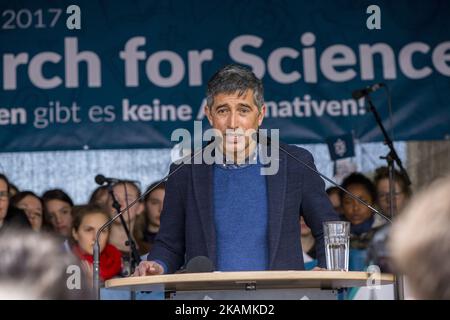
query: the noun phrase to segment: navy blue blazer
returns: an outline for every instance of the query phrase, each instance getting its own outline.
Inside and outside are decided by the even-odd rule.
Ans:
[[[322,222],[332,220],[337,220],[338,218],[325,191],[325,186],[322,178],[297,161],[293,157],[300,159],[315,169],[314,161],[312,155],[305,149],[280,143],[280,147],[286,151],[279,150],[279,169],[277,174],[266,176],[268,199],[268,206],[269,270],[304,270],[299,221],[300,213],[304,218],[306,223],[311,229],[316,242],[318,265],[322,267],[326,267]],[[147,260],[159,260],[165,263],[167,267],[167,273],[173,273],[191,259],[197,256],[206,256],[211,259],[214,266],[217,260],[216,253],[216,239],[213,206],[213,165],[203,164],[172,164],[170,170],[172,174],[167,182],[159,232],[148,256]]]

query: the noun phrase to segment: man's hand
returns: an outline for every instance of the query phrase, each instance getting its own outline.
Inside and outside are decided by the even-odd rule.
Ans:
[[[136,268],[134,273],[133,276],[142,276],[155,275],[159,275],[163,274],[164,270],[162,266],[156,262],[154,261],[141,261],[141,262],[137,268]]]

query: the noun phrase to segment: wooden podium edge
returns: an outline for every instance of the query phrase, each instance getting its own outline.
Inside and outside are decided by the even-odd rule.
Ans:
[[[348,272],[334,271],[248,271],[244,272],[223,272],[201,273],[192,273],[161,275],[138,277],[119,278],[111,279],[105,282],[105,287],[112,289],[131,289],[134,287],[140,287],[154,285],[159,285],[171,290],[193,290],[197,284],[206,283],[209,285],[229,283],[232,284],[241,284],[257,282],[268,283],[283,283],[289,287],[295,287],[295,283],[310,282],[316,288],[319,282],[321,287],[332,287],[334,284],[339,283],[338,287],[350,287],[355,285],[342,285],[346,281],[350,283],[359,283],[366,282],[371,278],[371,274],[366,272],[356,272],[352,271]],[[391,274],[377,274],[376,277],[380,285],[393,284],[395,277]]]

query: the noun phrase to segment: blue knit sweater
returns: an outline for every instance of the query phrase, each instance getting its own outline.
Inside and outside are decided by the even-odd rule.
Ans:
[[[261,164],[254,164],[236,168],[228,168],[218,165],[214,166],[214,216],[216,232],[217,256],[217,270],[224,271],[268,270],[268,215],[266,181],[265,176],[260,174]]]

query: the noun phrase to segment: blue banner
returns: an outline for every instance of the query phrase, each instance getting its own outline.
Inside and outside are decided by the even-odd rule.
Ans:
[[[0,53],[1,57],[0,104],[0,151],[66,150],[87,149],[172,147],[171,134],[177,128],[193,129],[193,120],[204,120],[203,108],[206,83],[216,70],[226,64],[237,63],[249,66],[264,82],[267,113],[263,126],[268,129],[280,129],[280,138],[287,143],[323,143],[327,137],[352,133],[358,141],[381,141],[383,137],[372,115],[365,108],[364,98],[352,100],[352,91],[377,83],[385,83],[392,96],[392,126],[395,140],[448,139],[450,135],[450,1],[440,1],[313,1],[199,1],[195,0],[165,1],[53,1],[36,0],[32,1],[1,1],[0,6]],[[387,129],[391,131],[387,90],[383,87],[371,95]]]

